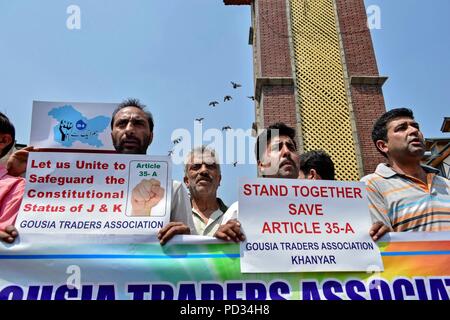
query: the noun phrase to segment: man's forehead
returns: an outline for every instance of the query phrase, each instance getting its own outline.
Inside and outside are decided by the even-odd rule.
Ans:
[[[202,154],[197,153],[192,155],[191,160],[191,164],[199,164],[203,163],[210,164],[214,164],[216,163],[216,159],[215,158],[211,153],[207,152],[206,152]]]
[[[399,118],[395,118],[388,122],[388,128],[393,128],[393,127],[403,123],[416,124],[418,123],[413,119],[409,117],[397,117]]]
[[[143,110],[140,109],[135,107],[125,107],[117,112],[115,119],[132,119],[130,118],[137,119],[146,119],[146,116]]]
[[[292,139],[288,136],[283,135],[279,136],[276,136],[271,139],[269,143],[270,145],[277,144],[281,142],[288,142],[293,144],[294,143]]]

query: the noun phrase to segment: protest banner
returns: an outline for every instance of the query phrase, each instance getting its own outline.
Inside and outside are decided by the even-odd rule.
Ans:
[[[383,266],[378,248],[369,235],[369,231],[371,224],[364,184],[359,182],[318,181],[291,179],[257,179],[241,178],[239,190],[239,218],[244,230],[246,239],[241,245],[241,272],[294,272],[317,271],[357,271],[366,270],[370,265],[382,271]]]
[[[384,271],[376,270],[353,272],[240,274],[239,244],[221,242],[212,238],[197,236],[177,236],[164,247],[152,241],[149,236],[137,236],[119,235],[113,237],[88,235],[83,238],[79,235],[72,235],[69,240],[62,235],[46,235],[21,237],[15,245],[0,244],[0,300],[79,300],[217,300],[419,300],[450,300],[450,232],[439,232],[433,233],[415,232],[411,233],[390,233],[378,243],[385,267]]]
[[[110,154],[103,157],[94,154],[33,152],[29,154],[26,188],[16,224],[20,233],[86,233],[109,234],[154,234],[170,221],[171,195],[171,162],[169,157],[138,155]]]
[[[87,103],[65,102],[56,102],[34,101],[33,104],[30,145],[36,148],[77,149],[102,150],[115,150],[111,140],[111,134],[110,123],[112,114],[118,104],[108,103]]]

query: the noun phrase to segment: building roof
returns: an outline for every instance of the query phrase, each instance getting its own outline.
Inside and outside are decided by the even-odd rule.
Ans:
[[[441,131],[444,132],[450,132],[450,117],[444,117],[444,119],[443,123],[441,127]]]
[[[439,137],[441,138],[425,138],[425,147],[428,152],[429,149],[430,151],[432,147],[438,145],[440,146],[445,145],[450,142],[450,138],[443,138]]]
[[[428,158],[425,160],[425,164],[435,167],[438,165],[445,159],[449,156],[450,156],[450,143],[447,143],[447,144],[443,149],[439,151],[439,153],[432,155]]]

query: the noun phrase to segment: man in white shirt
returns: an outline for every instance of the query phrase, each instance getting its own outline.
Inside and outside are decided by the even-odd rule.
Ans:
[[[196,228],[197,234],[207,236],[213,236],[222,223],[223,217],[228,208],[221,199],[217,197],[217,191],[222,179],[219,161],[216,156],[215,150],[202,146],[193,149],[187,156],[185,162],[185,171],[184,182],[190,193],[193,220]]]
[[[258,175],[262,177],[273,178],[284,178],[297,179],[299,175],[299,155],[297,152],[297,144],[295,140],[296,133],[294,129],[282,123],[275,123],[263,131],[257,138],[255,146],[255,152],[257,161]],[[240,223],[237,219],[238,213],[238,202],[233,203],[225,214],[223,220],[226,223],[220,226],[215,235],[219,239],[238,242],[245,238],[242,232]]]

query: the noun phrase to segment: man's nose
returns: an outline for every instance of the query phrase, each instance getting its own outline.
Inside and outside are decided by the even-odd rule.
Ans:
[[[200,174],[207,174],[209,171],[206,165],[204,164],[202,164],[199,170]]]
[[[281,152],[281,156],[284,157],[288,155],[290,155],[291,151],[290,150],[286,144],[283,144],[280,151]]]
[[[413,126],[409,126],[410,132],[411,134],[418,135],[420,131],[417,127]]]
[[[128,133],[134,132],[134,126],[132,122],[128,122],[125,128],[125,131]]]

